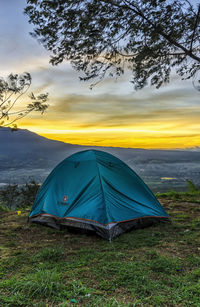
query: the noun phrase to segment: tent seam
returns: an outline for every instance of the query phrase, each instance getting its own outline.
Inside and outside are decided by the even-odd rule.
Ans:
[[[101,191],[103,196],[104,210],[105,211],[107,220],[108,220],[108,218],[107,209],[105,196],[103,188],[102,180],[99,168],[99,165],[98,164],[96,154],[94,149],[94,152],[93,152],[95,156],[96,167],[98,172],[99,182],[100,180]]]

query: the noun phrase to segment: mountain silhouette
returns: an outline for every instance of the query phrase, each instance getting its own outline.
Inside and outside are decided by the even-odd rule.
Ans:
[[[121,159],[131,167],[154,189],[157,187],[157,190],[173,185],[177,188],[181,188],[185,186],[186,179],[192,180],[198,184],[200,180],[200,152],[197,150],[152,150],[133,148],[101,147],[93,146],[84,146],[71,144],[53,140],[44,137],[25,129],[19,129],[13,132],[10,128],[0,127],[0,170],[1,174],[0,183],[11,182],[24,183],[30,176],[39,181],[43,181],[50,171],[61,161],[75,152],[92,148],[105,151],[114,155]]]

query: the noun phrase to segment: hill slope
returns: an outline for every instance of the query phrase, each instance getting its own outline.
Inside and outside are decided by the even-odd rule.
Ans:
[[[186,178],[192,179],[195,183],[199,183],[200,173],[200,152],[181,150],[151,150],[128,148],[102,147],[73,145],[45,138],[27,130],[20,129],[14,132],[7,128],[0,128],[0,170],[1,174],[0,183],[7,182],[14,182],[23,183],[30,177],[34,178],[39,181],[43,181],[44,179],[52,169],[56,165],[65,158],[75,152],[93,148],[106,151],[116,156],[121,159],[136,171],[145,181],[152,188],[156,191],[165,191],[171,188],[182,189],[185,185]]]

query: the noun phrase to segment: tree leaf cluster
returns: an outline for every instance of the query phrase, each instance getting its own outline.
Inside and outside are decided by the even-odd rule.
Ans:
[[[0,126],[8,126],[12,125],[13,129],[16,129],[16,125],[15,122],[21,119],[29,114],[29,113],[34,111],[43,114],[48,107],[46,103],[48,99],[48,93],[42,94],[37,95],[37,96],[32,93],[28,96],[32,101],[24,106],[23,107],[21,102],[22,96],[27,93],[31,85],[32,79],[30,73],[26,72],[22,74],[10,74],[5,78],[1,77],[0,80]]]
[[[183,78],[193,78],[199,72],[200,66],[200,7],[188,0],[72,0],[27,0],[25,12],[29,17],[29,21],[34,27],[32,35],[40,41],[51,54],[50,61],[54,66],[64,61],[70,61],[74,68],[79,71],[81,80],[94,80],[92,85],[107,77],[120,77],[126,69],[131,70],[133,83],[136,89],[144,87],[148,82],[158,88],[164,83],[169,81],[172,70]]]

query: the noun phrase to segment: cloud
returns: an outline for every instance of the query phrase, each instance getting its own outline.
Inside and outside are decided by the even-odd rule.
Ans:
[[[49,116],[57,117],[58,120],[73,116],[75,120],[79,120],[77,125],[83,128],[102,126],[106,127],[121,126],[133,126],[140,123],[167,122],[167,121],[171,122],[176,121],[176,125],[182,125],[186,123],[198,123],[199,121],[200,110],[195,103],[190,105],[187,101],[187,99],[184,101],[185,96],[180,95],[175,99],[172,95],[166,96],[158,95],[157,100],[153,95],[147,98],[138,100],[137,97],[129,95],[121,97],[116,95],[108,95],[102,94],[98,96],[70,95],[63,98],[55,97],[54,102],[49,110]]]
[[[89,88],[90,83],[79,82],[79,75],[71,66],[69,61],[54,67],[49,64],[49,53],[35,40],[29,34],[32,28],[23,12],[26,2],[25,0],[17,0],[17,6],[15,0],[4,1],[0,0],[1,9],[0,14],[0,63],[2,75],[27,71],[31,73],[33,79],[31,90],[36,93],[49,92],[49,108],[43,117],[38,113],[32,113],[29,117],[22,120],[17,124],[42,133],[52,133],[57,138],[68,132],[74,142],[89,142],[102,145],[104,141],[108,145],[121,144],[129,144],[133,147],[137,142],[137,146],[158,146],[160,142],[175,147],[176,143],[183,146],[198,145],[200,126],[200,111],[199,107],[200,93],[194,89],[190,80],[182,81],[176,75],[172,75],[172,82],[162,87],[158,90],[152,87],[148,87],[136,92],[130,82],[132,76],[130,71],[117,80],[108,78],[99,83],[91,92]],[[27,98],[23,97],[21,101],[22,106],[27,103]]]

